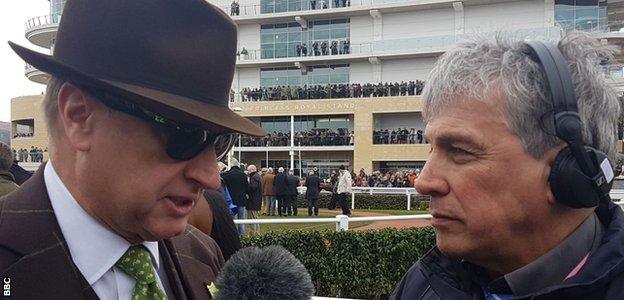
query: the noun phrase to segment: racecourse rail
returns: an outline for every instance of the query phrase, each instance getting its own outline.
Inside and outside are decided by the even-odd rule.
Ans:
[[[276,219],[245,219],[241,220],[237,219],[233,220],[235,224],[299,224],[322,223],[336,223],[336,231],[344,231],[349,230],[349,223],[353,222],[388,221],[413,220],[429,220],[433,217],[429,214],[421,214],[419,215],[381,216],[359,217],[351,217],[344,215],[338,215],[333,218],[290,218],[286,219],[282,218]],[[421,195],[416,192],[414,188],[382,188],[360,187],[353,187],[352,200],[351,206],[354,210],[355,194],[383,194],[406,195],[407,199],[407,210],[410,210],[411,195],[423,197],[427,195]],[[624,190],[620,189],[616,189],[610,191],[610,196],[614,202],[624,209]],[[298,187],[299,193],[305,194],[305,187]]]

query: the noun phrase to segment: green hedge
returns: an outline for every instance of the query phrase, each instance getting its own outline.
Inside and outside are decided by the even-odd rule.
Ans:
[[[355,209],[377,209],[400,210],[405,210],[407,206],[407,197],[404,195],[383,195],[355,194]],[[422,206],[421,202],[428,200],[428,196],[411,196],[411,207],[415,209]],[[319,202],[319,207],[326,208],[330,205],[331,194],[324,193],[320,195]],[[307,200],[305,199],[305,195],[298,195],[297,202],[298,208],[307,208]],[[347,199],[347,203],[350,207],[351,199],[350,195]],[[426,206],[428,209],[428,202]]]
[[[406,271],[435,244],[435,235],[431,226],[422,228],[392,229],[386,229],[378,231],[347,231],[343,232],[325,231],[294,231],[279,233],[274,232],[258,236],[242,237],[242,247],[253,246],[263,247],[270,245],[281,245],[291,252],[306,266],[314,282],[317,296],[377,299],[385,299],[394,289]]]

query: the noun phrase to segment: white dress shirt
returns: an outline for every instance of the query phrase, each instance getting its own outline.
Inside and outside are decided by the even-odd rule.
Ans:
[[[53,168],[52,161],[48,161],[44,170],[44,179],[46,187],[56,218],[66,242],[73,261],[81,273],[100,299],[106,300],[111,299],[130,299],[136,282],[133,278],[114,265],[123,255],[131,245],[127,240],[110,230],[86,212],[76,201]],[[159,287],[166,293],[169,300],[173,298],[165,270],[159,267],[162,265],[157,242],[144,242],[143,245],[150,251]]]

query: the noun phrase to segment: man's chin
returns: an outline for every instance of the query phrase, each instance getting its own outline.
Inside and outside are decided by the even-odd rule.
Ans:
[[[186,229],[188,223],[187,222],[186,217],[184,221],[175,222],[166,224],[160,224],[157,228],[153,228],[147,232],[148,235],[146,240],[151,241],[157,241],[165,239],[169,239],[179,235],[183,234]]]

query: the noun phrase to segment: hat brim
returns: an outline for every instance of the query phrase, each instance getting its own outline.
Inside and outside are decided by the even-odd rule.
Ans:
[[[246,118],[239,115],[227,107],[218,106],[209,104],[189,98],[146,87],[110,80],[101,79],[61,63],[52,56],[37,52],[13,43],[9,42],[10,47],[26,62],[41,71],[74,83],[103,88],[108,91],[119,94],[145,108],[161,114],[165,117],[203,127],[220,133],[233,132],[257,136],[266,136],[266,131]]]

